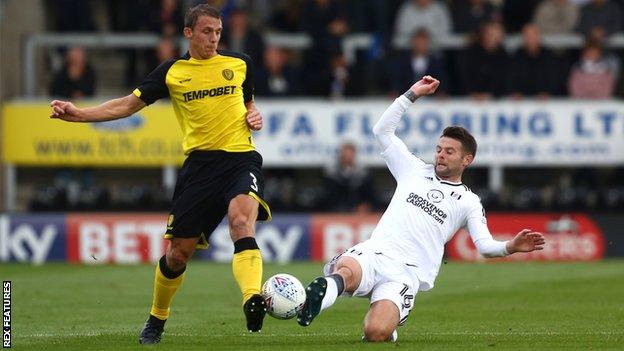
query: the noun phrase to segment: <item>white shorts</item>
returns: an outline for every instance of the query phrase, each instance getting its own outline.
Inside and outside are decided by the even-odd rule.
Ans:
[[[347,296],[369,297],[371,304],[377,301],[384,300],[391,300],[398,308],[400,315],[399,326],[404,324],[414,304],[414,298],[418,290],[419,283],[415,267],[411,267],[401,262],[386,256],[382,253],[368,247],[361,242],[343,253],[335,257],[324,266],[324,273],[326,276],[332,274],[336,264],[341,257],[349,257],[353,258],[360,264],[362,271],[362,276],[361,281],[357,289],[352,293],[343,293]]]

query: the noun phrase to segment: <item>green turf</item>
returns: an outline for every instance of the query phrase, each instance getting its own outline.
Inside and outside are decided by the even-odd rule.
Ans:
[[[184,285],[176,296],[162,343],[147,349],[194,350],[342,350],[365,349],[442,350],[456,349],[467,350],[620,350],[624,349],[624,260],[610,260],[596,263],[550,263],[444,264],[434,290],[417,294],[415,307],[406,325],[399,329],[399,342],[395,344],[367,344],[360,341],[362,320],[367,308],[367,300],[342,298],[329,310],[320,315],[309,328],[301,328],[294,320],[282,321],[267,317],[262,333],[251,335],[245,332],[238,291],[229,266],[195,261],[190,265]],[[139,350],[138,335],[150,306],[153,274],[153,266],[84,266],[57,264],[38,266],[0,264],[0,278],[13,281],[13,347],[17,350]],[[286,265],[265,265],[265,275],[282,272],[294,274],[305,284],[320,272],[321,264],[297,263]]]

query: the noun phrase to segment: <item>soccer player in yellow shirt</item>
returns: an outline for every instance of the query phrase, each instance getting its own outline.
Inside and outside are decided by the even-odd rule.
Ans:
[[[253,69],[251,60],[247,55],[216,49],[223,29],[220,14],[214,7],[203,4],[190,9],[185,16],[184,35],[189,44],[189,51],[182,57],[166,61],[158,67],[129,95],[108,101],[96,107],[78,109],[71,102],[52,100],[52,117],[72,122],[95,122],[112,120],[129,116],[159,99],[169,97],[183,133],[183,148],[187,157],[179,173],[165,235],[170,241],[170,245],[156,267],[152,305],[149,317],[140,335],[140,344],[159,343],[169,312],[172,298],[183,281],[187,263],[196,248],[207,248],[209,237],[227,213],[231,238],[234,242],[233,273],[243,295],[242,303],[247,322],[247,329],[252,332],[260,332],[266,311],[266,305],[260,293],[262,276],[262,259],[255,237],[255,220],[271,220],[271,211],[263,199],[262,157],[255,149],[251,131],[262,129],[262,117],[253,104]]]

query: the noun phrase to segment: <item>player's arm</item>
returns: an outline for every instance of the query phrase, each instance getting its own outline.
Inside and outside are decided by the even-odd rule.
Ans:
[[[249,129],[253,131],[257,131],[261,129],[263,125],[263,121],[260,112],[256,107],[254,103],[254,79],[255,81],[254,72],[254,66],[251,58],[247,55],[243,54],[241,57],[247,66],[245,79],[242,84],[243,98],[247,111],[246,118],[246,122]]]
[[[399,97],[387,108],[373,128],[374,135],[382,150],[382,156],[395,179],[399,180],[404,175],[408,174],[414,170],[425,165],[425,163],[410,153],[407,147],[395,134],[396,129],[404,113],[409,107],[418,97],[434,93],[439,85],[439,81],[429,76],[425,76],[411,87],[406,93]]]
[[[524,229],[517,234],[512,240],[506,241],[498,241],[493,238],[489,230],[483,209],[480,203],[474,207],[467,219],[467,228],[478,252],[483,256],[489,258],[506,256],[518,252],[530,252],[536,250],[542,250],[545,244],[545,240],[542,234],[528,229]]]
[[[66,101],[55,100],[51,102],[52,112],[51,118],[55,118],[71,122],[96,122],[113,120],[129,116],[146,106],[145,102],[133,94],[124,97],[113,99],[103,103],[99,106],[87,108],[77,108],[73,103]]]
[[[416,101],[419,97],[433,94],[441,83],[436,79],[430,76],[426,76],[411,86],[410,89],[396,99],[386,110],[373,128],[373,133],[384,151],[398,138],[395,133],[402,116],[412,103]]]
[[[537,250],[543,250],[545,243],[545,239],[542,233],[536,232],[529,229],[523,229],[511,240],[507,242],[506,247],[507,253],[512,254],[518,252],[529,252]]]
[[[256,107],[253,100],[244,103],[247,109],[246,122],[250,130],[256,131],[260,130],[263,126],[263,121],[262,116],[260,112]]]
[[[113,120],[129,116],[156,101],[169,95],[168,87],[165,82],[167,72],[176,60],[169,60],[164,62],[151,72],[141,84],[134,90],[132,94],[119,98],[110,100],[96,107],[80,109],[75,107],[71,102],[54,100],[51,104],[52,110],[51,118],[58,118],[66,121],[75,122],[95,122]]]

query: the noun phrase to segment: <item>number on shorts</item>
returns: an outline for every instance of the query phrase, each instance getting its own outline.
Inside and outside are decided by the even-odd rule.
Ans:
[[[414,297],[412,294],[407,294],[409,287],[405,284],[404,283],[404,288],[401,290],[400,295],[403,296],[403,300],[402,307],[404,309],[409,309],[411,308]]]
[[[400,319],[399,324],[399,325],[403,325],[407,319],[411,311],[412,306],[414,298],[414,294],[407,294],[409,287],[405,284],[404,283],[404,288],[400,291],[400,295],[403,297],[402,310],[408,309],[407,313],[404,317]]]
[[[253,184],[249,186],[255,191],[258,192],[257,178],[256,177],[254,174],[250,172],[250,174],[252,178]]]

